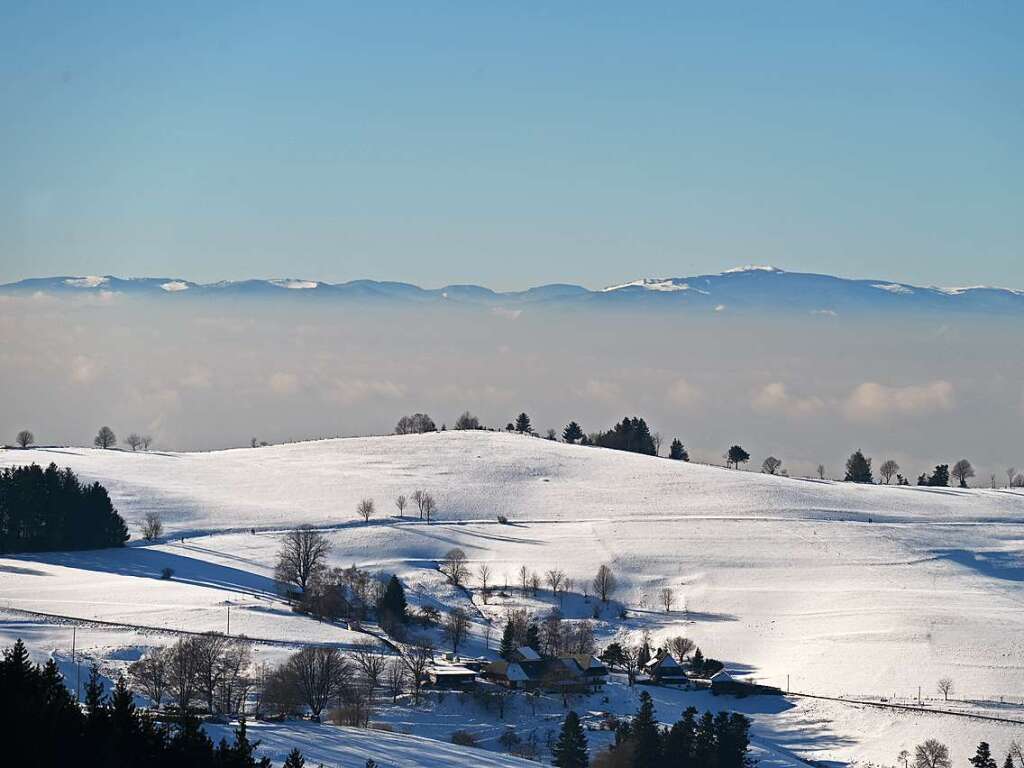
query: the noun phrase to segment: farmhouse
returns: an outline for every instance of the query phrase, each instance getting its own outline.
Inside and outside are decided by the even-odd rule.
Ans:
[[[656,657],[652,659],[645,665],[644,670],[653,682],[660,685],[684,685],[688,683],[688,678],[682,667],[669,652],[660,652]]]
[[[484,677],[513,689],[533,690],[537,689],[569,691],[597,690],[607,682],[608,670],[599,660],[587,654],[561,657],[542,657],[531,648],[522,647],[509,654],[509,659],[492,662],[485,667]]]
[[[443,665],[435,665],[428,670],[429,680],[432,685],[439,688],[464,688],[472,686],[475,682],[477,675],[475,671],[463,665],[447,664]]]

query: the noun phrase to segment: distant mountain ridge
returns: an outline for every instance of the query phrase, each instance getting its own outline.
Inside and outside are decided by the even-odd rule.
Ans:
[[[475,305],[494,307],[525,306],[687,309],[713,312],[767,310],[828,315],[856,311],[940,311],[1024,314],[1024,291],[980,286],[956,288],[926,287],[883,280],[851,279],[812,273],[789,272],[770,266],[745,266],[714,274],[686,277],[644,278],[595,291],[573,284],[547,284],[521,291],[499,292],[477,285],[450,285],[431,290],[407,283],[363,279],[339,283],[294,278],[227,281],[203,284],[179,278],[122,278],[114,276],[61,276],[27,279],[0,286],[0,294],[110,292],[131,295],[164,296],[169,300],[200,297],[301,297],[343,301]]]

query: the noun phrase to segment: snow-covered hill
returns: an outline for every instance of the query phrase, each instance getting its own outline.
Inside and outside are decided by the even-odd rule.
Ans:
[[[479,305],[492,308],[505,306],[617,308],[691,309],[711,312],[766,311],[790,313],[891,312],[959,312],[985,314],[1024,313],[1024,291],[982,286],[960,287],[923,287],[881,279],[849,279],[826,275],[791,272],[768,266],[745,266],[714,274],[684,277],[638,279],[594,291],[572,284],[549,284],[522,291],[500,292],[476,285],[450,285],[430,290],[406,283],[366,280],[332,283],[298,278],[241,280],[203,284],[177,278],[121,278],[113,276],[66,276],[31,278],[0,286],[0,294],[50,293],[54,294],[107,292],[182,301],[225,298],[271,299],[284,297],[344,302],[397,303],[415,305]]]
[[[1021,702],[1024,681],[1024,494],[996,490],[863,486],[827,481],[776,477],[564,444],[503,433],[447,432],[424,435],[345,439],[203,453],[136,453],[69,448],[3,451],[0,463],[55,462],[105,484],[136,535],[144,513],[158,510],[168,530],[164,542],[117,551],[57,554],[0,559],[0,607],[168,630],[200,631],[219,626],[230,603],[234,630],[271,641],[304,640],[349,643],[343,632],[289,613],[273,600],[270,578],[279,530],[307,522],[324,529],[334,543],[333,562],[397,572],[408,585],[413,604],[466,605],[476,613],[472,650],[483,652],[485,616],[500,622],[503,608],[467,599],[443,583],[434,565],[453,545],[463,548],[473,563],[489,562],[496,584],[514,584],[519,567],[564,569],[582,593],[600,564],[609,563],[620,580],[616,597],[630,612],[625,621],[603,614],[598,628],[603,640],[650,631],[656,640],[684,633],[739,675],[814,695],[886,698],[934,695],[938,678],[953,678],[959,699]],[[796,709],[758,714],[758,739],[807,758],[889,760],[915,739],[946,735],[962,751],[984,737],[997,742],[1013,728],[980,721],[889,713],[805,699]],[[430,491],[440,503],[436,522],[398,518],[392,499],[418,489]],[[366,525],[355,517],[355,505],[364,497],[374,498],[379,514]],[[667,585],[678,595],[674,610],[666,614],[656,596]],[[588,615],[582,594],[566,603],[566,614]],[[173,582],[157,578],[165,566],[176,570]],[[813,717],[823,718],[818,736],[811,735]]]

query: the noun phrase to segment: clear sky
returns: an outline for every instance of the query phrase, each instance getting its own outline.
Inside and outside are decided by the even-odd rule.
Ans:
[[[53,273],[179,276],[197,280],[289,276],[338,281],[362,277],[405,280],[429,286],[468,281],[505,289],[563,280],[595,287],[641,276],[684,276],[749,263],[773,263],[783,268],[941,284],[996,284],[1024,288],[1024,4],[1018,2],[538,3],[41,2],[0,0],[0,281]]]

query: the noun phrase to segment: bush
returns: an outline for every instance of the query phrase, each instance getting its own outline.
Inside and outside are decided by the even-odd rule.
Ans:
[[[509,521],[508,520],[507,516],[498,513],[497,518],[497,522],[503,525],[507,525]]]
[[[457,745],[473,747],[477,747],[477,740],[474,735],[464,730],[457,730],[451,734],[451,742]]]
[[[161,572],[161,580],[171,580],[175,573],[173,568],[168,567],[164,567]]]

